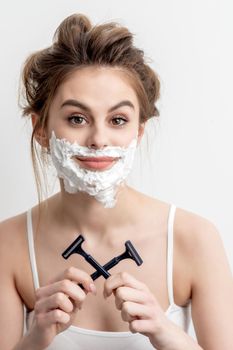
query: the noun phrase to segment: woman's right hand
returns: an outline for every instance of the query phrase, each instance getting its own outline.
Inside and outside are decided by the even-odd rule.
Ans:
[[[75,315],[84,302],[87,294],[89,291],[96,295],[96,289],[90,276],[85,272],[74,267],[69,267],[51,283],[36,290],[36,302],[34,308],[34,317],[28,335],[35,347],[39,349],[44,349],[49,346],[55,336],[66,329],[71,325]],[[77,284],[81,283],[84,288],[84,290]]]

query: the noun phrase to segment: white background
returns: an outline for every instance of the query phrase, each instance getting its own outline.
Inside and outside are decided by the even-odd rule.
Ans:
[[[135,35],[135,42],[152,60],[151,65],[158,73],[161,79],[162,86],[159,106],[161,115],[159,123],[150,123],[130,181],[135,187],[144,192],[206,217],[216,225],[221,235],[232,270],[233,268],[233,217],[232,213],[233,179],[232,155],[233,151],[233,115],[232,111],[233,55],[232,45],[233,29],[233,5],[231,0],[170,0],[132,1],[122,0],[112,1],[104,0],[92,1],[44,0],[36,1],[23,0],[0,2],[0,97],[0,129],[1,133],[0,146],[0,220],[20,213],[36,203],[37,199],[30,158],[30,125],[23,120],[17,104],[19,76],[23,61],[32,52],[50,45],[55,29],[65,17],[75,12],[80,12],[89,16],[94,23],[115,20],[128,27]]]

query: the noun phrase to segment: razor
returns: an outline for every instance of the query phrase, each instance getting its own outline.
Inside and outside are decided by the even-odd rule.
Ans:
[[[92,256],[83,250],[82,244],[85,240],[83,236],[79,235],[62,254],[63,258],[67,259],[73,254],[79,254],[84,257],[87,262],[96,269],[96,272],[92,273],[91,276],[92,279],[95,280],[102,275],[106,279],[112,275],[107,271],[116,265],[123,259],[132,259],[139,267],[143,262],[143,261],[131,242],[129,240],[125,242],[125,251],[121,254],[115,257],[108,262],[103,266],[96,261]]]

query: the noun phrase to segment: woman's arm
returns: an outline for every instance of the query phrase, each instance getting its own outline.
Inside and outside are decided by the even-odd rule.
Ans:
[[[115,296],[115,300],[116,308],[121,311],[121,316],[124,322],[128,322],[130,331],[134,333],[138,332],[148,337],[153,346],[158,350],[202,350],[202,348],[187,334],[179,327],[167,318],[156,298],[150,291],[146,285],[136,279],[131,275],[125,272],[121,272],[111,276],[105,281],[104,290],[104,297],[107,298],[113,293]]]
[[[233,286],[232,277],[220,237],[215,228],[209,221],[186,211],[178,210],[179,214],[176,216],[174,248],[176,253],[174,257],[179,256],[179,262],[189,273],[189,280],[192,291],[192,313],[195,329],[197,334],[198,344],[187,334],[166,317],[158,302],[146,285],[125,272],[113,275],[105,281],[104,293],[106,298],[114,292],[116,307],[121,311],[122,319],[129,323],[129,327],[132,332],[139,332],[147,336],[155,348],[159,350],[217,350],[221,349],[232,350],[233,339],[232,335],[233,325]]]
[[[36,345],[31,338],[30,334],[24,335],[23,337],[24,325],[24,311],[22,299],[18,292],[16,284],[16,267],[21,268],[22,255],[20,253],[22,249],[22,241],[19,234],[17,234],[18,227],[16,227],[14,220],[9,219],[4,222],[0,223],[0,311],[0,349],[9,350],[42,350],[42,348]],[[20,271],[23,277],[24,271]]]
[[[34,317],[30,328],[23,337],[24,316],[22,299],[17,289],[17,285],[26,285],[27,273],[25,269],[29,263],[29,258],[25,249],[25,228],[19,231],[18,224],[10,220],[0,224],[0,325],[0,349],[9,350],[42,350],[48,347],[57,334],[69,327],[74,317],[85,300],[87,293],[91,292],[95,294],[95,288],[91,277],[85,272],[71,267],[62,272],[49,284],[37,289],[34,310]],[[30,286],[24,290],[26,294],[30,294]],[[78,283],[83,284],[84,290],[79,287]]]
[[[190,234],[186,234],[186,238],[184,238],[187,257],[191,262],[192,272],[192,315],[194,326],[199,344],[206,350],[217,350],[221,349],[228,350],[232,350],[233,346],[233,283],[232,274],[227,259],[221,239],[214,225],[207,220],[199,217],[193,216],[190,221],[192,225],[189,222]]]
[[[15,345],[20,339],[23,333],[24,318],[23,311],[23,303],[16,289],[13,266],[16,261],[16,251],[15,246],[17,246],[17,239],[15,243],[12,236],[14,232],[9,230],[10,226],[6,223],[1,223],[0,226],[0,311],[0,349],[8,350],[12,350]],[[27,346],[16,349],[27,349]]]

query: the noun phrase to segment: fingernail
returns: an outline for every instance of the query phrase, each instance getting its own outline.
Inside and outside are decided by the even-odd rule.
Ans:
[[[96,287],[95,286],[92,282],[89,287],[90,287],[91,292],[96,295],[97,293]]]

